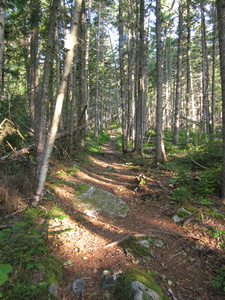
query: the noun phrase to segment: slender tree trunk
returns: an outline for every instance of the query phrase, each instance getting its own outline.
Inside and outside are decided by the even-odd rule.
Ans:
[[[56,104],[53,118],[49,135],[48,136],[47,141],[45,145],[38,181],[36,192],[34,199],[33,205],[37,206],[40,200],[43,190],[46,179],[50,158],[54,144],[59,124],[62,108],[67,81],[69,75],[71,70],[74,54],[75,48],[77,44],[77,36],[78,28],[80,13],[82,5],[82,0],[76,0],[75,6],[73,14],[73,18],[70,32],[67,37],[67,44],[66,46],[67,52],[65,60],[64,69],[61,82],[56,99]]]
[[[187,76],[186,81],[186,141],[188,144],[189,140],[189,123],[188,123],[190,108],[190,101],[192,92],[191,87],[191,73],[190,58],[190,54],[191,36],[191,30],[190,25],[191,27],[190,18],[190,0],[187,0],[187,32],[186,51],[186,60],[187,68],[186,72]]]
[[[125,76],[124,67],[124,49],[123,51],[124,43],[124,29],[123,4],[123,0],[119,0],[119,52],[120,72],[120,97],[121,101],[122,117],[122,149],[123,153],[126,153],[127,149],[127,133],[126,118],[126,114],[125,95],[125,84],[124,80]]]
[[[30,2],[31,8],[31,18],[32,22],[31,26],[32,32],[30,40],[30,58],[27,73],[28,71],[28,90],[29,106],[29,110],[31,126],[33,130],[36,137],[38,137],[37,125],[38,119],[37,113],[39,109],[38,104],[39,83],[40,81],[39,58],[38,48],[39,42],[39,33],[40,11],[40,0],[34,0]]]
[[[90,46],[91,28],[91,14],[92,4],[92,0],[88,0],[86,23],[86,40],[85,59],[85,69],[86,87],[85,85],[86,103],[88,107],[89,105],[89,70],[88,72],[89,66],[89,50]],[[88,116],[88,111],[87,109],[86,119],[87,127],[88,125],[88,121],[89,115]]]
[[[211,94],[211,131],[213,139],[214,139],[215,127],[215,105],[216,101],[215,90],[215,80],[216,62],[216,24],[217,26],[216,17],[216,9],[214,8],[213,16],[214,20],[213,33],[213,38],[212,36],[213,41],[212,50],[212,73]]]
[[[180,113],[181,100],[182,80],[182,50],[183,30],[183,11],[182,6],[183,5],[179,4],[179,25],[178,23],[179,31],[178,45],[177,70],[176,88],[175,107],[174,125],[173,130],[173,142],[176,146],[178,144],[179,134]]]
[[[39,171],[42,166],[42,160],[43,152],[45,145],[46,136],[47,118],[47,102],[49,87],[50,77],[52,68],[53,50],[54,41],[56,24],[56,17],[57,9],[59,4],[59,0],[54,0],[52,5],[49,24],[49,30],[48,39],[46,47],[46,53],[44,67],[44,72],[43,76],[42,89],[40,94],[39,105],[39,113],[39,123],[38,143],[37,150],[37,174],[39,174]],[[39,175],[36,177],[39,178]]]
[[[98,139],[99,129],[99,72],[100,54],[100,33],[101,15],[101,3],[99,3],[98,6],[98,29],[97,38],[96,61],[96,70],[95,89],[95,118],[94,135],[96,140]]]
[[[4,36],[5,18],[5,0],[0,0],[0,102],[3,98],[3,86],[4,88],[3,77],[4,79],[3,75],[4,53]]]
[[[223,204],[225,204],[225,0],[216,0],[217,8],[218,21],[219,37],[220,58],[221,81],[222,87],[222,110],[223,130],[223,146],[222,165],[221,186],[221,199]]]
[[[156,62],[157,90],[157,94],[156,115],[156,153],[155,158],[156,162],[159,162],[166,161],[166,157],[165,153],[163,137],[163,115],[162,94],[163,72],[163,51],[161,34],[161,0],[156,0],[156,33],[157,55]]]
[[[74,128],[77,117],[75,107],[76,109],[76,81],[77,71],[76,73],[77,65],[76,54],[75,52],[74,61],[71,72],[70,73],[71,94],[70,111],[70,126],[69,133],[70,131],[69,140],[69,152],[71,155],[74,147]]]
[[[85,40],[85,1],[83,1],[82,4],[82,9],[80,18],[79,35],[79,92],[78,113],[78,117],[80,117],[84,109],[84,108],[87,104],[86,86],[87,84],[86,79],[87,81],[85,69],[86,65],[85,60],[86,49]],[[84,139],[86,128],[86,111],[81,121],[81,125],[83,125],[81,130],[77,132],[77,138],[76,143],[78,148],[83,147],[84,147]]]
[[[201,37],[202,45],[202,120],[203,132],[205,133],[209,133],[209,111],[208,90],[208,56],[207,52],[206,35],[205,13],[204,8],[204,4],[203,0],[200,1],[201,13],[201,25],[202,33]]]
[[[129,0],[128,4],[128,8],[129,12],[128,13],[129,17],[128,34],[128,87],[128,106],[127,113],[128,117],[127,124],[127,133],[128,141],[133,140],[134,140],[134,114],[135,108],[134,110],[135,96],[135,75],[134,77],[135,71],[135,60],[134,39],[134,21],[132,17],[133,15],[133,10],[132,12],[133,7],[131,1],[132,0]]]
[[[138,96],[136,106],[136,124],[135,145],[135,152],[140,155],[142,155],[143,149],[143,126],[144,118],[143,120],[144,112],[143,114],[144,109],[145,85],[144,61],[145,61],[146,52],[145,29],[144,25],[145,17],[145,9],[144,4],[145,6],[144,0],[140,0],[140,23],[139,28],[140,26],[139,45],[139,61],[138,82]]]

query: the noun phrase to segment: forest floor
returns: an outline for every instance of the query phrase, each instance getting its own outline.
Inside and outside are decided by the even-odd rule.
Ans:
[[[115,137],[114,136],[104,148],[104,152],[89,157],[92,163],[79,164],[79,169],[73,174],[69,174],[64,170],[51,170],[54,176],[59,175],[64,184],[54,188],[54,192],[57,196],[57,205],[69,217],[61,221],[54,220],[51,226],[58,229],[72,228],[74,230],[54,236],[54,240],[49,241],[53,253],[64,263],[63,270],[64,274],[63,281],[60,286],[58,298],[66,300],[79,299],[91,300],[96,299],[117,299],[110,291],[101,289],[102,274],[104,270],[111,270],[116,273],[120,273],[131,267],[140,267],[146,270],[153,270],[157,272],[157,279],[169,299],[188,300],[220,300],[225,298],[223,291],[211,285],[218,271],[225,262],[225,256],[216,238],[212,238],[208,233],[208,228],[220,228],[225,230],[224,220],[212,218],[202,218],[201,222],[188,222],[182,224],[171,221],[171,216],[175,214],[176,209],[168,195],[171,190],[169,180],[174,173],[150,165],[136,166],[127,162],[116,149]],[[101,215],[96,218],[89,217],[75,209],[73,205],[74,189],[70,182],[84,182],[100,188],[119,196],[126,202],[130,209],[126,217],[112,217]],[[152,239],[164,241],[165,246],[161,248],[153,247],[151,250],[152,256],[139,256],[128,249],[123,249],[118,243],[110,244],[130,235],[137,235],[139,234],[151,235]],[[87,285],[82,295],[76,296],[72,289],[73,281],[81,278],[86,279]],[[144,174],[147,179],[147,184],[142,187],[138,186],[137,175]],[[48,207],[50,201],[45,201],[42,205]],[[110,167],[111,172],[105,172]]]

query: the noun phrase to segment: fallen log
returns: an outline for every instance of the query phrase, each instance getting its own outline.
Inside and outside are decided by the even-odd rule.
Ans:
[[[4,156],[0,157],[0,162],[5,162],[5,161],[18,158],[20,156],[24,156],[22,155],[27,154],[37,146],[37,142],[35,142],[30,145],[19,150],[14,150],[12,151],[8,154]],[[64,137],[70,134],[69,130],[65,130],[67,131],[64,131],[57,133],[56,138],[57,139]],[[86,126],[84,125],[80,126],[79,126],[73,129],[73,132],[75,132],[79,130],[84,128]]]
[[[2,162],[10,159],[14,159],[18,157],[19,156],[23,156],[25,154],[29,153],[30,150],[35,148],[37,143],[32,143],[34,144],[29,145],[26,147],[19,150],[15,150],[6,155],[2,157],[0,157],[0,161]]]
[[[142,237],[157,237],[156,235],[150,234],[129,234],[121,238],[116,241],[106,245],[104,248],[114,247],[119,245],[122,241],[129,239],[131,237],[141,238]],[[190,235],[174,233],[157,230],[149,230],[154,233],[167,235],[176,237],[187,238],[199,240],[199,238]]]

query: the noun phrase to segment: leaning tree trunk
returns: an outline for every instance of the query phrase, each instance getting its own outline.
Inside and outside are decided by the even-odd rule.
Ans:
[[[5,0],[0,0],[0,100],[2,100],[3,96],[3,63],[4,45],[4,36],[5,12]]]
[[[222,165],[221,186],[221,199],[223,204],[225,204],[225,0],[218,0],[216,1],[217,7],[218,20],[219,38],[220,58],[221,81],[222,87],[222,108],[223,128],[223,146]]]
[[[53,54],[53,49],[55,33],[56,21],[56,17],[57,9],[59,4],[59,0],[54,0],[52,5],[50,18],[49,25],[49,30],[48,39],[46,47],[46,51],[44,67],[43,79],[39,102],[38,112],[36,112],[36,115],[39,115],[38,125],[39,125],[38,137],[37,156],[37,179],[39,176],[39,172],[42,165],[43,151],[44,151],[46,136],[47,113],[47,103],[49,87],[50,78],[52,67],[51,69]]]
[[[38,178],[38,182],[34,199],[33,205],[37,206],[40,200],[43,190],[45,182],[49,164],[50,158],[56,137],[60,119],[64,97],[68,77],[70,73],[72,65],[74,54],[75,47],[77,44],[77,37],[79,18],[83,0],[77,0],[75,6],[73,14],[73,18],[71,27],[71,31],[67,37],[67,42],[66,46],[67,52],[64,65],[64,70],[62,76],[61,84],[60,84],[56,100],[56,104],[50,132],[47,139],[44,150],[42,162]]]

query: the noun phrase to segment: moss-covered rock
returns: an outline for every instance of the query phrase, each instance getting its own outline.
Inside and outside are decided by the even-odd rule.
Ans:
[[[141,257],[144,256],[151,256],[150,248],[145,245],[142,243],[140,242],[144,240],[142,240],[135,238],[137,237],[131,236],[130,237],[120,243],[120,246],[124,248],[128,249],[133,252],[134,255],[137,256]],[[150,246],[153,242],[154,241],[150,238],[152,237],[145,237],[144,241],[148,241],[149,245]]]
[[[137,268],[128,269],[124,274],[122,274],[119,280],[116,290],[116,297],[121,300],[125,300],[129,299],[131,300],[135,299],[136,295],[137,295],[136,291],[139,290],[142,298],[137,299],[150,300],[166,300],[168,299],[166,295],[164,295],[161,286],[157,284],[154,278],[155,272],[153,271],[148,271]]]
[[[85,214],[92,216],[96,216],[100,211],[109,215],[115,215],[125,217],[129,210],[129,208],[127,205],[122,199],[115,195],[111,193],[89,185],[85,184],[78,184],[76,190],[75,198],[74,200],[74,204],[84,211]]]

